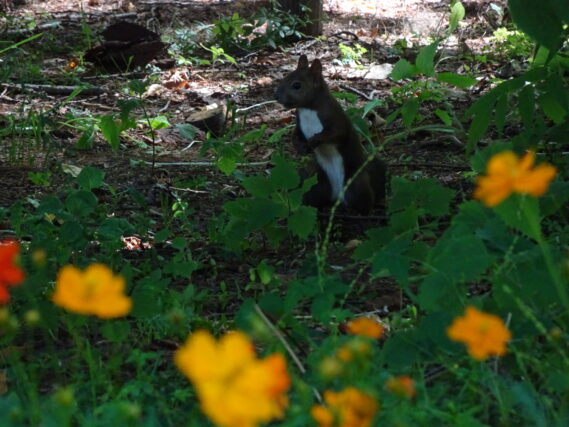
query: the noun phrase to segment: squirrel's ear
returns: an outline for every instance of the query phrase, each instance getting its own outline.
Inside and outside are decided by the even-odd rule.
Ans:
[[[322,74],[322,65],[319,59],[314,59],[310,67],[310,69],[311,73],[317,76],[321,76]]]
[[[298,62],[297,69],[308,69],[309,64],[308,61],[307,56],[303,54],[303,55],[300,56]]]

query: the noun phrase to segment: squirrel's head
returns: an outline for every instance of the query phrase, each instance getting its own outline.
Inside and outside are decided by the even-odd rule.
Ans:
[[[314,59],[310,67],[306,55],[301,55],[296,69],[285,77],[280,83],[275,93],[276,100],[287,108],[295,108],[310,107],[316,96],[319,90],[325,89],[325,83],[322,74],[322,65],[318,59]]]

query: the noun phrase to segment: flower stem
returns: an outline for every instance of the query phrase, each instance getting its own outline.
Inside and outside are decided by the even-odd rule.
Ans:
[[[559,269],[556,265],[553,258],[550,247],[546,240],[544,239],[539,220],[535,213],[524,204],[522,208],[527,219],[533,236],[541,250],[545,262],[549,273],[552,279],[558,294],[567,314],[569,311],[569,296]]]

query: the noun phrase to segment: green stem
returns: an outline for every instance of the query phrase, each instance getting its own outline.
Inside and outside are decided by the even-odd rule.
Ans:
[[[568,294],[558,267],[555,263],[549,245],[543,236],[540,224],[539,219],[532,210],[527,208],[527,204],[524,204],[522,208],[530,226],[533,237],[537,242],[540,248],[548,270],[561,301],[565,309],[566,313],[569,313],[569,296]]]
[[[95,368],[90,344],[87,340],[83,340],[79,335],[76,327],[75,326],[74,322],[68,320],[67,325],[76,347],[79,353],[83,359],[87,363],[89,374],[89,378],[91,398],[93,407],[97,406],[96,405],[96,395]]]

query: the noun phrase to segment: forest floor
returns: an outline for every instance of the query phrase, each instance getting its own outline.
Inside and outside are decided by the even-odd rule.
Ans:
[[[191,113],[207,105],[230,101],[239,109],[250,107],[242,129],[243,134],[266,124],[267,137],[292,122],[294,113],[275,103],[262,104],[272,100],[276,85],[295,65],[300,54],[322,60],[324,75],[332,90],[359,94],[358,105],[364,105],[370,98],[389,99],[393,89],[402,86],[383,74],[403,56],[413,61],[419,46],[429,44],[433,35],[441,35],[448,26],[448,1],[391,0],[325,1],[324,38],[300,40],[275,50],[265,49],[236,58],[236,65],[227,62],[204,66],[177,65],[163,52],[154,66],[137,73],[109,75],[89,65],[70,73],[66,68],[73,59],[80,56],[86,44],[86,25],[92,30],[94,39],[109,24],[125,17],[166,36],[179,28],[208,23],[235,12],[249,17],[265,3],[244,1],[215,2],[199,1],[83,1],[79,11],[76,0],[34,2],[10,12],[0,20],[0,39],[22,40],[45,27],[41,43],[35,40],[21,47],[26,53],[20,68],[12,68],[12,76],[0,86],[0,122],[12,123],[19,118],[46,117],[58,126],[49,129],[49,147],[44,140],[22,132],[0,142],[0,206],[7,207],[18,200],[36,201],[43,195],[57,192],[66,178],[63,166],[96,167],[105,171],[105,182],[119,194],[133,188],[145,194],[154,206],[158,223],[162,203],[174,193],[189,203],[198,232],[207,237],[208,222],[220,212],[224,202],[245,194],[237,179],[219,172],[212,156],[199,154],[204,135],[198,134],[194,142],[183,138],[174,125],[185,123]],[[488,86],[488,81],[508,68],[511,64],[495,60],[483,62],[474,59],[476,55],[487,55],[491,35],[498,26],[487,1],[464,2],[467,14],[456,33],[444,42],[437,70],[462,74],[472,72],[480,78],[478,84],[467,90],[445,91],[443,96],[458,118]],[[390,176],[433,177],[446,186],[462,190],[458,193],[470,198],[473,182],[467,177],[470,168],[465,158],[465,141],[445,133],[417,132],[381,147],[381,155],[388,163]],[[119,111],[117,101],[128,97],[124,89],[132,78],[150,78],[154,88],[143,97],[148,117],[165,115],[172,126],[159,130],[152,139],[143,125],[121,133],[121,147],[115,152],[100,133],[95,133],[91,149],[76,149],[76,143],[82,132],[70,123],[69,116],[95,117]],[[246,262],[227,258],[224,265],[207,265],[196,273],[196,282],[218,283],[227,276],[242,276],[246,283],[249,268],[265,258],[278,260],[278,274],[292,276],[300,261],[313,247],[286,244],[276,251],[268,247]],[[349,259],[347,242],[363,238],[365,230],[381,225],[384,217],[379,207],[370,217],[339,216],[333,236],[336,243],[328,261],[332,267],[344,265]],[[42,90],[25,90],[17,85],[22,83],[47,85],[77,85],[86,82],[102,90],[95,96],[78,96],[64,103],[66,96],[49,94]],[[358,311],[400,308],[402,303],[400,290],[383,281],[382,291],[368,295]],[[245,158],[254,165],[239,167],[244,172],[261,173],[277,147],[257,140],[245,147]],[[340,42],[351,47],[358,43],[368,50],[358,64],[341,62]],[[220,259],[219,250],[198,239],[195,247],[200,260]],[[40,186],[30,179],[30,173],[43,171],[50,170],[48,182]],[[182,192],[176,190],[180,184],[195,179],[200,181],[199,189]],[[390,101],[377,110],[385,118],[399,106]],[[379,134],[400,132],[404,126],[397,121],[384,131],[379,129]],[[432,105],[427,102],[421,105],[421,113],[432,116]],[[115,214],[127,215],[132,206],[118,206]],[[290,154],[295,155],[287,139],[283,139]],[[150,168],[154,150],[156,154],[156,167]],[[105,192],[100,199],[111,196]]]

